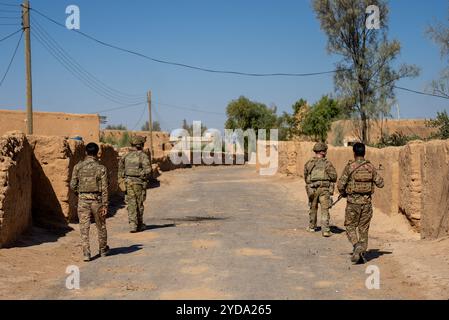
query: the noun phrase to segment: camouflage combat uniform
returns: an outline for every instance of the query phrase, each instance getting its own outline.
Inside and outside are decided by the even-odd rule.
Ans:
[[[310,207],[310,215],[309,230],[315,230],[317,226],[318,203],[321,205],[322,232],[326,235],[330,233],[330,217],[329,210],[332,204],[331,197],[333,196],[335,183],[337,180],[337,173],[334,166],[332,164],[328,159],[315,157],[306,163],[304,170],[304,175],[306,183],[306,188],[309,199]]]
[[[108,252],[107,239],[106,218],[100,215],[99,210],[103,207],[108,207],[108,180],[106,168],[102,165],[93,157],[87,156],[85,160],[76,165],[73,172],[70,185],[72,190],[78,195],[78,213],[83,252],[85,257],[90,257],[90,246],[89,237],[91,218],[93,214],[98,232],[100,254]]]
[[[134,149],[121,158],[119,165],[119,181],[124,181],[126,190],[125,200],[127,204],[130,228],[132,232],[142,231],[145,226],[143,222],[144,206],[144,201],[146,200],[147,184],[148,179],[151,173],[151,165],[148,155],[142,151]],[[144,140],[136,138],[135,137],[133,145],[140,144]]]
[[[338,182],[338,189],[341,195],[347,196],[347,204],[345,220],[345,225],[348,238],[351,243],[354,247],[354,251],[358,246],[359,254],[363,254],[368,250],[368,234],[371,221],[373,216],[372,195],[374,192],[374,187],[383,188],[384,184],[383,178],[378,174],[374,166],[368,161],[363,158],[359,158],[355,161],[350,161],[345,168],[341,177]]]

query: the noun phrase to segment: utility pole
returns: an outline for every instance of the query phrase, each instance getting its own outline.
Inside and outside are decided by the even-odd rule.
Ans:
[[[153,161],[154,154],[153,139],[153,130],[152,111],[152,92],[150,91],[148,91],[147,98],[148,102],[149,114],[149,122],[150,140],[150,145],[151,157],[151,161]]]
[[[31,50],[30,27],[30,5],[29,0],[24,0],[22,7],[22,20],[23,30],[25,34],[25,51],[26,73],[26,84],[27,106],[27,134],[32,136],[33,132],[33,108],[32,85],[32,80],[31,57]]]

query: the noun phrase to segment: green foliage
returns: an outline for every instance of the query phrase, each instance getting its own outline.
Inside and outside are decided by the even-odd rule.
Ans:
[[[127,129],[127,127],[121,124],[119,125],[108,125],[106,128],[106,130],[115,130],[126,131]]]
[[[186,119],[184,119],[182,125],[182,129],[186,130],[189,134],[191,136],[195,135],[194,134],[194,131],[193,124],[189,125]],[[202,122],[201,124],[201,135],[205,135],[203,134],[208,130],[207,126],[205,126]]]
[[[240,98],[229,103],[227,110],[228,121],[226,121],[225,128],[234,130],[239,129],[245,130],[249,129],[253,129],[257,132],[260,129],[268,129],[266,130],[277,128],[278,121],[276,113],[276,108],[269,108],[264,104],[252,101],[245,97],[241,96]]]
[[[380,142],[372,146],[375,147],[380,148],[391,147],[391,146],[395,147],[404,146],[411,141],[418,140],[423,140],[422,138],[416,135],[412,135],[408,136],[404,134],[401,132],[396,132],[390,135],[388,133],[383,135]]]
[[[162,131],[160,123],[157,121],[153,121],[153,131],[157,132],[161,132]],[[145,125],[142,126],[141,131],[150,131],[149,121],[148,120],[145,124]]]
[[[431,120],[427,121],[427,126],[433,128],[438,128],[438,133],[433,136],[432,137],[432,138],[441,139],[449,139],[449,116],[446,110],[442,112],[438,112],[437,115],[436,119]]]
[[[341,99],[345,101],[348,109],[361,123],[359,136],[366,143],[368,139],[368,124],[370,119],[384,115],[388,115],[394,102],[395,95],[394,90],[395,82],[402,78],[418,76],[419,72],[417,66],[403,65],[394,70],[393,63],[400,53],[401,46],[398,40],[389,41],[387,37],[389,9],[386,0],[313,0],[313,7],[322,29],[326,33],[328,40],[328,53],[340,55],[342,59],[337,65],[338,71],[335,75],[335,88]],[[382,16],[380,30],[369,30],[366,26],[366,8],[371,5],[376,5],[380,10]]]
[[[129,132],[125,131],[127,132],[124,132],[120,139],[116,139],[115,137],[111,136],[107,136],[106,138],[103,136],[101,137],[100,142],[111,145],[118,148],[127,147],[131,146],[130,141],[130,137],[131,139]]]
[[[311,111],[307,114],[305,118],[301,124],[302,129],[302,133],[310,137],[315,141],[327,142],[326,141],[328,133],[331,128],[331,123],[335,120],[342,114],[337,101],[327,96],[323,96],[320,101],[313,105]]]

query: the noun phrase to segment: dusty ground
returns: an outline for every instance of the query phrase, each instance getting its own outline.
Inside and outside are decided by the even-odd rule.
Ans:
[[[369,265],[379,266],[381,273],[381,290],[366,290],[366,266],[352,266],[349,262],[350,247],[343,231],[344,204],[339,204],[332,212],[336,235],[329,239],[304,232],[308,220],[302,182],[298,179],[283,177],[259,177],[252,167],[216,167],[180,170],[163,174],[160,188],[152,189],[149,194],[145,219],[150,228],[146,232],[134,235],[127,233],[126,210],[120,209],[108,223],[112,255],[87,264],[81,262],[77,226],[72,226],[76,230],[62,237],[36,229],[21,241],[18,248],[0,250],[0,299],[397,299],[449,299],[449,279],[446,274],[449,266],[449,239],[422,242],[399,217],[392,219],[378,212],[375,217],[371,235]],[[66,268],[69,264],[81,267],[81,290],[70,291],[65,288]],[[392,229],[393,224],[403,226],[397,231]]]

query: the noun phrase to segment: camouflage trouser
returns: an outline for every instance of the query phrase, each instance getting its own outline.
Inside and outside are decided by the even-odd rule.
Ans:
[[[310,200],[311,200],[310,207],[310,211],[309,215],[310,219],[309,228],[313,229],[317,227],[317,222],[318,206],[320,203],[321,209],[321,222],[322,232],[330,232],[330,216],[329,211],[331,204],[331,200],[330,193],[328,188],[318,188],[313,195]]]
[[[126,181],[126,201],[128,210],[129,222],[131,230],[134,231],[141,227],[143,223],[144,206],[144,202],[146,199],[146,189],[144,184],[136,182],[130,181]]]
[[[107,247],[107,235],[106,222],[105,218],[101,217],[98,212],[101,206],[100,202],[93,200],[81,200],[80,198],[78,205],[78,213],[82,245],[84,255],[90,255],[90,243],[89,238],[91,219],[91,217],[93,214],[98,232],[98,236],[99,246],[100,252],[105,251]]]
[[[368,248],[368,234],[371,221],[373,214],[373,209],[371,203],[367,204],[356,204],[348,203],[346,210],[345,225],[348,238],[352,245],[360,244],[365,253]]]

